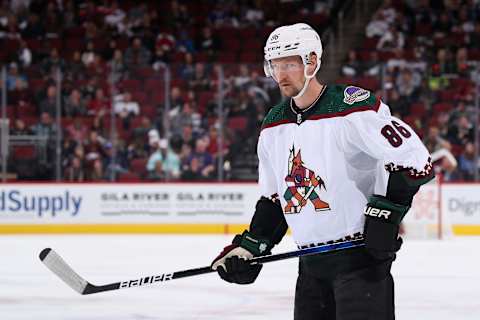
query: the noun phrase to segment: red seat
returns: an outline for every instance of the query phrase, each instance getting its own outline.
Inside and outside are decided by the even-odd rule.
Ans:
[[[369,90],[371,91],[375,91],[379,89],[380,86],[379,81],[376,77],[371,77],[365,76],[367,77],[362,77],[357,80],[356,83],[358,86]]]
[[[228,128],[238,131],[243,131],[246,129],[247,125],[247,118],[243,116],[239,116],[237,117],[233,117],[229,119],[228,120]]]
[[[435,114],[443,112],[445,112],[449,111],[453,109],[453,105],[448,103],[438,103],[434,105],[433,104],[432,109],[433,113]]]
[[[143,105],[142,107],[141,105],[140,115],[149,117],[149,118],[153,120],[157,115],[157,110],[155,106],[151,105]]]
[[[36,115],[37,113],[37,111],[36,106],[29,104],[24,104],[26,105],[21,105],[17,106],[17,116],[20,118],[31,117]]]
[[[145,104],[147,101],[147,94],[145,92],[141,91],[136,91],[132,93],[133,100],[132,98],[132,100],[137,102],[141,105]]]
[[[140,182],[141,180],[140,176],[137,174],[130,172],[125,172],[127,173],[123,173],[119,174],[118,179],[119,182]]]
[[[165,102],[165,96],[163,88],[159,89],[150,91],[151,92],[150,96],[149,103],[157,105],[158,104],[164,104]]]
[[[424,104],[422,103],[416,103],[412,105],[410,109],[410,114],[418,118],[419,117],[423,117],[426,113],[426,109]]]
[[[13,149],[13,155],[14,159],[30,159],[35,158],[36,152],[35,147],[31,145],[27,145],[29,146],[14,146]]]
[[[379,37],[372,37],[368,38],[368,37],[364,39],[362,46],[363,49],[372,50],[376,50],[376,47],[379,40]]]
[[[217,60],[221,63],[235,63],[237,60],[237,55],[233,52],[225,51],[227,52],[224,52],[220,53]],[[230,48],[227,49],[230,50]]]
[[[357,80],[353,78],[349,77],[340,77],[335,80],[335,83],[339,84],[350,85],[355,85],[357,84]]]
[[[146,175],[146,165],[148,161],[148,159],[146,158],[139,158],[137,159],[132,159],[130,163],[130,170],[136,174],[140,176],[143,176],[145,173]]]
[[[147,92],[154,92],[164,88],[164,83],[162,79],[158,78],[148,78],[145,82],[145,87],[144,87]]]
[[[135,79],[127,79],[120,82],[119,87],[128,92],[132,93],[140,89],[141,88],[141,84],[139,80]]]
[[[241,62],[252,63],[260,63],[262,58],[262,55],[257,52],[248,51],[246,52],[242,52],[240,55],[239,61]]]

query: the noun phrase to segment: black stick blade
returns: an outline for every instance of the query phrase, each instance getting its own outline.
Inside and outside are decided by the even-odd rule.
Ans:
[[[46,248],[44,249],[40,252],[39,257],[41,261],[44,261],[45,258],[52,249],[50,248]]]

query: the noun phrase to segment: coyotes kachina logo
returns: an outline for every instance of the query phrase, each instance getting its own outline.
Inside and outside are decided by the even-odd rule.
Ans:
[[[315,190],[318,187],[319,192],[322,187],[326,190],[324,181],[311,170],[305,167],[301,157],[301,153],[300,149],[296,155],[294,145],[290,151],[288,162],[288,174],[285,178],[285,181],[288,187],[284,194],[284,199],[288,202],[284,209],[284,213],[299,213],[303,207],[305,207],[309,201],[311,201],[316,211],[321,211],[330,210],[329,204],[321,200]]]

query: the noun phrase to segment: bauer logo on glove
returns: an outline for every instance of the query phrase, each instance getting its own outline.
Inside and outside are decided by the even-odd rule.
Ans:
[[[388,220],[388,219],[392,212],[389,210],[381,209],[373,207],[367,206],[364,211],[365,215],[375,217],[382,218],[382,217]]]

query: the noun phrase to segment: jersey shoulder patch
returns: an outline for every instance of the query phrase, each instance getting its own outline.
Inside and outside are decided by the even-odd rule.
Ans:
[[[372,110],[377,111],[379,107],[380,103],[379,99],[371,92],[363,88],[352,85],[330,85],[329,89],[325,98],[320,100],[321,106],[318,108],[316,113],[317,117],[328,116],[326,117],[339,116],[343,116],[354,112]]]
[[[288,106],[288,100],[285,100],[271,108],[265,117],[263,121],[261,129],[263,130],[264,129],[284,123],[289,121],[287,116],[286,109]]]
[[[367,100],[370,96],[370,91],[364,89],[359,87],[348,85],[350,86],[346,86],[343,92],[344,93],[344,97],[343,102],[347,104],[351,105],[355,103]]]

